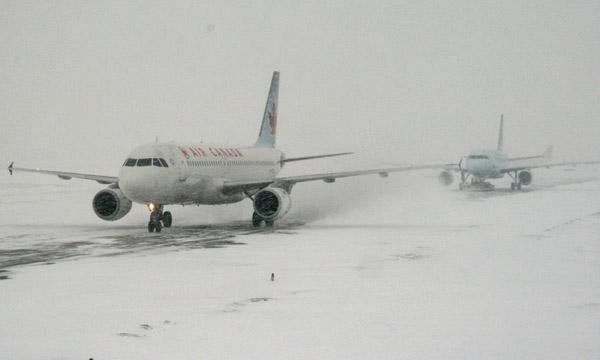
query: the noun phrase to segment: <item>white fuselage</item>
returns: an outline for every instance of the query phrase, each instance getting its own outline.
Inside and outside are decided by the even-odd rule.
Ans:
[[[502,178],[510,168],[524,168],[540,166],[547,162],[547,155],[533,156],[529,156],[517,158],[509,158],[504,152],[496,150],[477,150],[471,152],[468,156],[462,159],[461,164],[461,169],[469,173],[476,178],[485,179],[495,179]]]
[[[461,168],[475,177],[483,179],[493,178],[491,179],[502,178],[504,174],[501,169],[505,168],[509,160],[505,153],[494,150],[477,150],[472,152],[461,161]]]
[[[223,204],[241,201],[246,195],[242,193],[224,195],[223,190],[224,181],[246,181],[274,179],[280,171],[283,153],[277,149],[266,147],[237,147],[200,144],[183,145],[172,143],[156,143],[140,146],[131,152],[119,173],[119,186],[127,198],[135,202],[144,204],[153,203],[162,205],[177,204]]]

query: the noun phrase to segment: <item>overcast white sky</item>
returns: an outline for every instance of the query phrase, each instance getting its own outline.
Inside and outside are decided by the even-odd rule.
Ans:
[[[474,147],[495,146],[499,114],[505,112],[505,149],[513,156],[540,152],[554,143],[556,158],[600,159],[600,1],[246,1],[0,1],[0,161],[7,166],[11,159],[22,165],[115,175],[130,148],[155,139],[238,144],[253,143],[257,134],[272,70],[281,70],[278,146],[292,156],[333,151],[357,151],[373,155],[378,160],[405,162],[453,162]],[[380,156],[391,153],[389,160]]]

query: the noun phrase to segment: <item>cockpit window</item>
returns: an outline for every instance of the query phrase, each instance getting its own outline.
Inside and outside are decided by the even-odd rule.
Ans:
[[[123,166],[132,167],[137,166],[135,165],[142,167],[148,166],[165,167],[169,167],[167,163],[164,159],[160,158],[151,158],[137,159],[129,158],[124,162]]]
[[[488,156],[486,155],[471,155],[467,158],[470,159],[488,159]]]
[[[129,158],[124,162],[123,166],[132,167],[136,165],[136,161],[138,161],[135,159]]]
[[[143,159],[138,159],[137,164],[138,167],[145,166],[151,166],[152,164],[152,159],[150,158],[145,158]]]

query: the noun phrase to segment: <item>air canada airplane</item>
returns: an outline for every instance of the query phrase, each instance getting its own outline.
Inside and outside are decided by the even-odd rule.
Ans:
[[[249,198],[253,203],[252,225],[258,228],[263,222],[269,227],[288,212],[291,206],[290,194],[293,186],[301,182],[321,180],[331,184],[338,178],[375,174],[385,177],[390,173],[428,168],[427,166],[405,166],[282,177],[277,175],[286,163],[290,162],[346,155],[351,153],[341,153],[291,158],[286,158],[283,152],[275,148],[278,113],[279,72],[274,72],[257,141],[253,146],[236,147],[204,144],[152,143],[136,147],[124,161],[118,176],[108,176],[49,170],[15,167],[13,161],[8,168],[11,175],[15,172],[32,172],[53,175],[65,180],[76,178],[95,181],[109,186],[98,192],[92,200],[92,207],[97,216],[103,220],[112,221],[122,218],[130,211],[133,202],[146,205],[150,213],[148,232],[160,232],[163,227],[171,227],[173,219],[171,212],[163,210],[168,205],[205,204],[209,205],[235,203]]]
[[[462,158],[457,165],[449,165],[439,174],[439,179],[442,184],[448,186],[452,184],[453,180],[452,172],[459,172],[461,179],[459,186],[459,190],[480,191],[489,191],[494,190],[494,186],[486,180],[489,179],[499,179],[507,175],[511,177],[511,190],[521,190],[523,186],[531,185],[533,177],[530,169],[539,168],[545,168],[583,164],[595,164],[600,163],[600,161],[561,162],[551,163],[552,151],[552,146],[548,147],[546,151],[540,155],[509,158],[503,150],[503,115],[501,115],[497,147],[495,150],[475,150],[470,152],[467,156]]]

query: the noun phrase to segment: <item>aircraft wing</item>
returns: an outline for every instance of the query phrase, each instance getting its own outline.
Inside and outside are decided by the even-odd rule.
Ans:
[[[118,177],[89,174],[58,171],[27,168],[14,167],[14,162],[9,165],[8,170],[10,174],[17,171],[24,172],[29,172],[45,174],[50,175],[55,175],[64,180],[69,180],[73,178],[76,178],[96,181],[101,184],[113,184],[118,183]]]
[[[559,167],[566,166],[587,165],[600,164],[600,161],[574,161],[572,162],[561,162],[541,164],[530,166],[513,166],[502,169],[501,172],[506,173],[513,171],[518,171],[539,168],[544,168]]]
[[[443,165],[438,165],[434,167],[431,167],[431,169],[442,169],[444,170],[457,172],[461,171],[460,165],[458,164],[445,164]]]
[[[428,169],[436,169],[445,168],[449,165],[413,165],[409,166],[403,166],[363,170],[325,173],[280,177],[273,179],[269,179],[253,181],[226,181],[223,186],[223,193],[228,194],[243,192],[251,192],[259,190],[270,185],[272,185],[289,189],[297,183],[304,182],[321,180],[327,183],[332,183],[339,178],[351,177],[377,174],[382,177],[386,177],[393,172],[403,172]]]

